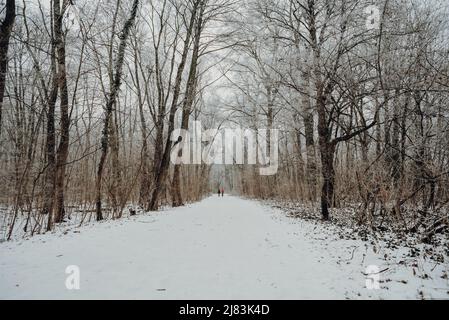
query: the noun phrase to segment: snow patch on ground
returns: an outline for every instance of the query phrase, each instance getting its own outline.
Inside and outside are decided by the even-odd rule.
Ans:
[[[0,243],[0,299],[92,299],[96,298],[115,299],[358,299],[421,299],[449,298],[448,265],[422,259],[404,260],[403,255],[404,248],[384,249],[381,242],[375,247],[367,241],[342,239],[328,228],[309,221],[287,217],[282,211],[253,201],[227,196],[220,198],[215,196],[196,204],[152,214],[143,214],[114,221],[107,221],[39,236],[26,240]],[[68,290],[64,284],[68,275],[64,272],[69,264],[80,267],[80,290]],[[366,289],[366,267],[376,264],[381,272],[379,276],[381,290]]]

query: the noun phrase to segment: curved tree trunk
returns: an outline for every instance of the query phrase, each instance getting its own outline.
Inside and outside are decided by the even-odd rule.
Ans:
[[[196,27],[194,44],[191,63],[189,73],[189,77],[187,82],[186,95],[183,106],[181,125],[181,130],[189,130],[189,119],[192,107],[195,101],[197,81],[197,72],[199,53],[200,42],[203,25],[203,16],[205,7],[203,2],[199,15]],[[181,190],[181,165],[177,164],[174,168],[174,172],[172,184],[172,205],[176,207],[184,205]],[[181,157],[183,151],[181,147],[179,155]],[[182,137],[184,143],[186,138],[187,137]],[[189,141],[185,142],[189,144]]]
[[[102,198],[101,194],[102,188],[102,182],[104,167],[109,147],[109,128],[113,110],[121,84],[122,78],[122,73],[124,61],[124,57],[127,44],[127,40],[129,36],[131,28],[133,27],[137,12],[139,0],[134,0],[131,13],[123,28],[120,38],[120,43],[116,62],[114,79],[113,80],[112,89],[107,100],[104,123],[101,142],[101,156],[97,171],[96,184],[96,215],[97,221],[103,220],[102,209]]]

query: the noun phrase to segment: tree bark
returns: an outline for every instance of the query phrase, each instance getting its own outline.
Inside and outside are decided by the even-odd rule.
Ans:
[[[10,38],[13,27],[15,22],[16,12],[15,4],[15,0],[7,0],[5,8],[6,10],[5,17],[0,26],[0,138],[2,131],[2,113],[4,96],[5,88],[5,84],[6,74],[8,66],[8,55]]]
[[[309,201],[316,201],[317,166],[316,161],[316,155],[314,133],[314,115],[311,102],[310,77],[311,75],[311,51],[307,46],[304,50],[304,62],[301,67],[303,68],[302,75],[302,90],[301,99],[304,128],[306,151],[306,179],[309,195]]]
[[[310,110],[306,110],[304,113],[303,119],[305,131],[306,157],[306,176],[307,184],[309,192],[309,201],[316,201],[316,196],[317,170],[314,135],[314,118],[313,114]]]
[[[148,142],[148,130],[143,109],[144,105],[144,100],[141,93],[140,86],[140,82],[138,62],[138,57],[137,46],[136,44],[134,52],[134,60],[135,80],[137,91],[138,102],[139,110],[139,116],[141,128],[142,145],[141,156],[141,168],[142,172],[140,181],[139,202],[140,205],[143,206],[149,201],[150,187],[151,180],[150,177],[150,160]]]
[[[52,227],[55,189],[56,158],[55,151],[56,144],[55,133],[55,107],[58,94],[58,86],[55,47],[53,43],[52,47],[51,70],[52,78],[52,87],[49,97],[48,95],[46,115],[47,116],[46,135],[46,168],[44,188],[44,203],[42,213],[44,214],[48,214],[47,231],[50,231]]]
[[[61,5],[59,0],[53,0],[54,9],[54,28],[56,45],[58,68],[58,85],[60,93],[60,110],[61,118],[60,122],[61,134],[59,145],[57,151],[56,163],[55,192],[55,222],[59,223],[63,221],[65,213],[64,202],[64,193],[65,183],[66,165],[68,157],[70,121],[69,110],[69,101],[67,83],[66,60],[65,40],[62,28],[63,16],[65,11],[69,5],[68,0],[63,0],[61,10]]]
[[[107,100],[106,106],[104,123],[101,142],[101,154],[99,164],[97,169],[96,186],[96,217],[97,221],[103,220],[102,207],[102,198],[101,194],[102,186],[103,171],[109,148],[109,128],[113,111],[113,108],[116,102],[119,89],[120,89],[122,78],[122,74],[125,52],[130,31],[134,24],[135,18],[136,18],[139,0],[134,0],[131,13],[122,30],[120,37],[120,41],[115,68],[115,73],[113,81],[112,89]]]
[[[196,27],[194,44],[191,63],[189,73],[189,77],[187,82],[186,95],[184,100],[181,124],[181,130],[188,130],[189,126],[189,119],[192,107],[194,103],[196,94],[198,61],[199,57],[199,51],[201,35],[203,27],[203,17],[205,6],[203,1],[200,11]],[[181,164],[176,164],[174,168],[174,172],[172,184],[172,204],[175,208],[183,205],[183,199],[181,191]],[[179,152],[179,156],[182,157],[182,147]],[[182,141],[185,142],[186,137],[182,136]]]

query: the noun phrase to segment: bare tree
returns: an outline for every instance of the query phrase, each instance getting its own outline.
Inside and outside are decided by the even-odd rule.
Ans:
[[[119,89],[120,89],[122,78],[122,72],[126,47],[128,38],[135,21],[139,4],[139,0],[134,0],[133,3],[130,15],[123,28],[120,37],[120,44],[116,60],[115,71],[111,93],[108,98],[105,111],[105,116],[101,144],[101,156],[97,171],[96,184],[96,214],[97,221],[103,220],[102,209],[102,201],[101,190],[104,166],[109,148],[109,128],[114,105],[115,105]]]
[[[169,109],[168,132],[161,159],[156,168],[153,189],[150,202],[149,201],[148,210],[153,211],[157,210],[159,206],[159,199],[162,187],[165,183],[169,167],[170,158],[169,158],[172,146],[171,136],[175,126],[175,116],[178,106],[178,102],[181,90],[182,77],[187,60],[191,39],[193,33],[198,9],[202,0],[194,0],[190,10],[190,16],[186,31],[186,35],[183,44],[183,48],[180,61],[176,73],[173,89],[173,95],[171,105]]]
[[[67,83],[66,58],[65,40],[62,28],[64,14],[69,4],[69,0],[62,0],[62,8],[59,0],[53,0],[54,32],[55,49],[56,49],[58,73],[57,79],[60,95],[60,112],[61,118],[60,122],[61,134],[59,144],[56,155],[55,197],[55,222],[59,223],[63,221],[65,212],[64,205],[64,196],[66,165],[68,157],[69,147],[70,116],[69,113],[69,99]]]

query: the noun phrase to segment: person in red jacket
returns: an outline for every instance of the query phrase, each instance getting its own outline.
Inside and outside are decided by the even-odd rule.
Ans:
[[[221,196],[224,197],[224,188],[221,188]]]

